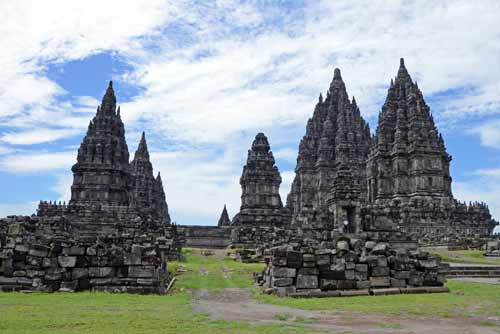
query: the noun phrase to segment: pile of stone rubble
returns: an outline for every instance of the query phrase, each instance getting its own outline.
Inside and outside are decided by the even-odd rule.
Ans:
[[[439,257],[417,249],[395,248],[388,243],[350,238],[341,238],[336,241],[319,243],[304,241],[271,248],[270,254],[267,258],[267,267],[259,278],[261,284],[265,287],[266,291],[283,296],[327,296],[407,293],[430,292],[444,292],[449,290],[443,287],[448,266],[442,263]]]
[[[45,221],[41,223],[31,217],[16,217],[0,221],[0,291],[81,291],[85,290],[138,293],[163,293],[170,280],[166,265],[167,259],[178,251],[166,233],[117,233],[105,236],[80,237],[71,230],[71,226],[67,225],[68,231],[63,230],[65,225],[60,223],[54,224]]]

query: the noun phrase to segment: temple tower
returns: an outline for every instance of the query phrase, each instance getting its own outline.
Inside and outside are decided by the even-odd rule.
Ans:
[[[417,84],[413,82],[404,64],[405,60],[401,59],[399,69],[395,80],[391,81],[386,100],[380,113],[376,135],[372,140],[367,165],[369,201],[378,203],[389,200],[408,201],[411,197],[436,199],[445,198],[452,198],[451,187],[451,180],[449,169],[451,157],[446,151],[442,136],[438,132],[431,113]]]
[[[255,138],[251,148],[248,152],[247,163],[244,167],[240,182],[242,189],[240,212],[233,218],[233,224],[256,223],[273,223],[280,224],[285,222],[288,218],[287,210],[283,208],[283,206],[279,192],[279,188],[281,183],[281,177],[277,167],[266,136],[260,132]]]
[[[129,199],[128,193],[130,182],[129,154],[125,136],[124,126],[120,116],[120,109],[116,110],[116,100],[111,80],[95,116],[90,122],[87,133],[82,142],[78,151],[77,162],[72,168],[73,174],[73,183],[71,187],[71,204],[79,204],[90,203],[110,205],[129,205]]]
[[[312,223],[334,223],[330,207],[332,198],[337,198],[332,195],[333,187],[339,166],[342,164],[348,167],[359,190],[357,195],[360,200],[364,199],[366,191],[365,172],[366,157],[369,149],[370,131],[368,125],[361,116],[354,98],[350,101],[339,69],[335,69],[333,79],[324,100],[321,93],[312,117],[308,121],[305,135],[300,142],[296,168],[296,175],[290,192],[287,198],[287,207],[292,213],[292,223],[302,226]]]
[[[220,218],[219,218],[217,226],[219,227],[223,226],[227,226],[231,225],[231,221],[228,214],[227,210],[226,205],[224,205]]]

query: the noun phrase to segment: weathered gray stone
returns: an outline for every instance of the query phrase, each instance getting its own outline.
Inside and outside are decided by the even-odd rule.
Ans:
[[[59,256],[58,258],[58,262],[61,267],[74,267],[76,264],[76,260],[77,260],[76,256]]]
[[[129,269],[129,277],[146,278],[151,278],[155,277],[155,270],[154,266],[130,266]]]
[[[314,289],[318,288],[318,277],[315,275],[304,275],[298,274],[296,280],[296,288],[299,289]]]
[[[274,267],[272,273],[273,277],[282,278],[292,278],[296,276],[296,270],[295,268],[279,267]]]

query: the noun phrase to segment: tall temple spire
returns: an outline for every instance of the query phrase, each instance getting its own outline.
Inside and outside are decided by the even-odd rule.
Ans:
[[[389,88],[386,100],[382,108],[376,132],[376,138],[373,142],[367,164],[369,191],[370,201],[397,200],[406,200],[413,196],[430,196],[438,198],[451,198],[451,178],[449,174],[449,162],[451,158],[447,153],[441,142],[430,111],[418,87],[413,83],[402,58],[394,85]]]
[[[138,147],[135,153],[134,160],[141,158],[143,158],[149,160],[149,154],[146,140],[145,136],[145,132],[143,130],[141,137]]]
[[[296,168],[296,175],[292,184],[292,188],[287,198],[287,207],[292,213],[292,222],[299,224],[306,224],[312,222],[328,222],[329,212],[327,201],[338,168],[343,161],[350,161],[353,166],[353,173],[357,181],[359,181],[363,190],[365,186],[363,179],[365,172],[364,164],[368,151],[370,139],[369,127],[361,116],[355,99],[350,100],[343,80],[340,69],[336,68],[324,103],[316,105],[312,118],[308,121],[305,135],[300,142]]]
[[[231,225],[231,221],[228,214],[227,209],[225,204],[222,211],[222,212],[218,221],[218,222],[217,226],[221,227],[222,226],[227,226]]]
[[[397,75],[396,80],[396,82],[405,82],[405,83],[409,81],[411,84],[411,78],[405,66],[404,59],[405,58],[400,58],[400,64]]]
[[[123,122],[118,118],[114,112],[116,101],[111,81],[95,116],[89,124],[88,131],[79,148],[77,162],[72,168],[74,175],[72,190],[71,203],[77,203],[102,202],[113,205],[128,205],[128,188],[130,175],[129,166],[129,155]],[[96,180],[88,183],[87,180]]]
[[[116,99],[113,88],[113,85],[112,81],[109,81],[109,84],[106,90],[106,92],[102,100],[101,107],[102,111],[106,114],[114,114],[116,109]]]

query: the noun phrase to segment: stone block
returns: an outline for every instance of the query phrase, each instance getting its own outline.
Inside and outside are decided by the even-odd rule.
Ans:
[[[75,292],[78,288],[78,281],[76,280],[72,281],[65,281],[61,282],[59,290],[61,292]]]
[[[0,276],[0,285],[5,285],[16,284],[17,277],[8,277]]]
[[[384,276],[380,277],[370,277],[369,280],[372,288],[373,287],[390,287],[390,280],[388,276]]]
[[[368,279],[368,274],[367,272],[363,272],[355,271],[354,274],[355,280],[358,281],[364,281]]]
[[[387,261],[387,257],[383,256],[378,256],[377,259],[377,266],[380,267],[387,267],[388,263]]]
[[[353,262],[346,262],[345,265],[345,269],[348,270],[355,270],[355,263]]]
[[[346,270],[345,273],[345,279],[348,280],[354,280],[356,279],[355,272],[354,270]]]
[[[275,278],[273,277],[271,282],[272,287],[282,287],[289,286],[293,285],[293,278]]]
[[[376,242],[374,241],[367,241],[366,240],[365,245],[364,247],[368,250],[372,250],[376,245]]]
[[[101,278],[112,277],[114,276],[114,268],[112,267],[90,267],[89,270],[88,275],[89,273],[89,277]]]
[[[46,271],[44,278],[49,281],[58,281],[62,280],[63,276],[63,273],[67,272],[65,268],[60,268],[54,267],[56,268],[48,268]]]
[[[320,279],[320,286],[321,290],[333,290],[337,289],[337,280],[329,279]]]
[[[372,289],[371,291],[373,295],[391,295],[400,294],[400,289],[398,288],[387,288],[383,289]]]
[[[373,248],[371,252],[374,255],[385,255],[388,249],[389,248],[387,243],[377,243]]]
[[[153,266],[129,266],[129,270],[128,271],[129,277],[146,278],[153,278],[156,276],[155,273],[155,267]]]
[[[398,279],[391,277],[390,280],[390,286],[393,287],[400,288],[402,287],[406,287],[406,280],[404,279]]]
[[[272,260],[272,264],[276,266],[286,266],[287,264],[287,258],[285,257],[273,257]]]
[[[15,249],[16,252],[25,253],[27,253],[29,251],[29,247],[27,245],[23,244],[16,244],[14,249]]]
[[[359,289],[369,289],[371,286],[371,282],[367,280],[363,280],[365,281],[357,281],[356,284],[356,288]]]
[[[314,289],[318,288],[318,277],[315,275],[299,275],[301,274],[297,275],[296,284],[296,288],[299,289]]]
[[[337,283],[337,289],[342,290],[349,290],[356,289],[356,281],[348,280],[338,280]]]
[[[322,254],[320,255],[316,255],[316,263],[318,266],[329,265],[331,261],[330,254]]]
[[[58,259],[54,257],[55,258],[43,258],[42,263],[42,267],[45,268],[53,268],[58,266]]]
[[[335,263],[337,264],[333,264],[330,266],[330,270],[335,271],[344,271],[346,268],[345,263]]]
[[[410,271],[392,271],[391,274],[394,278],[398,279],[405,280],[410,278]]]
[[[72,280],[78,280],[83,278],[87,278],[89,276],[89,272],[88,268],[73,268],[72,271]]]
[[[439,258],[435,257],[433,257],[426,260],[419,260],[417,264],[418,264],[418,267],[428,269],[433,269],[438,267],[440,262]]]
[[[31,287],[33,284],[33,279],[28,278],[24,277],[20,277],[16,278],[16,284],[21,285],[27,287]]]
[[[390,269],[387,267],[380,267],[376,266],[378,267],[373,267],[371,270],[371,276],[377,277],[380,276],[389,276],[390,272]]]
[[[25,260],[27,265],[34,267],[41,267],[43,263],[43,258],[34,256],[26,256],[26,260]]]
[[[340,296],[345,297],[364,296],[369,296],[370,294],[369,290],[367,289],[364,289],[360,290],[346,290],[340,291]]]
[[[298,271],[294,268],[282,267],[273,267],[272,271],[272,275],[273,277],[282,278],[292,278],[296,276],[296,271]]]
[[[316,262],[303,262],[302,265],[303,267],[308,268],[315,268],[316,266]]]
[[[112,279],[110,278],[92,278],[94,279],[90,279],[90,285],[92,286],[96,286],[111,285],[112,281]]]
[[[344,240],[341,240],[337,242],[336,249],[342,251],[348,251],[349,249],[349,242]]]
[[[61,267],[74,267],[76,264],[76,260],[77,260],[76,256],[58,256],[58,262]]]
[[[85,255],[85,249],[84,247],[74,246],[72,247],[68,247],[63,249],[63,254],[71,256],[78,256]]]
[[[296,293],[296,287],[294,286],[291,286],[287,287],[277,287],[273,288],[273,292],[278,296],[280,297],[284,297],[290,294],[295,293]]]
[[[312,268],[304,267],[306,268],[302,268],[298,269],[297,273],[303,275],[319,275],[319,270],[316,268]]]
[[[88,247],[86,251],[86,254],[90,256],[96,256],[97,254],[97,248],[95,247]]]
[[[356,264],[355,267],[355,271],[362,272],[368,272],[368,265],[366,264]]]
[[[316,260],[315,256],[313,255],[315,254],[303,254],[303,256],[302,260],[305,262],[315,262]]]
[[[28,253],[29,255],[39,257],[44,257],[48,256],[48,249],[46,248],[36,247],[38,248],[30,248],[30,249]]]

